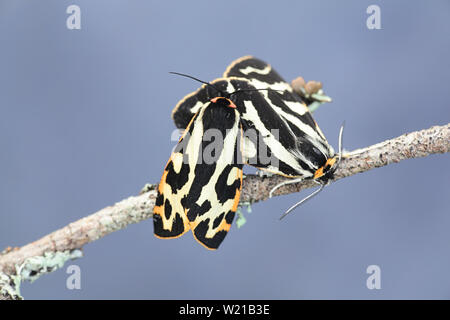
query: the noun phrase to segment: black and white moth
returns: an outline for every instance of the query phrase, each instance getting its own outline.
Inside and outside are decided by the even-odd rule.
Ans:
[[[332,167],[336,162],[337,158],[336,154],[310,113],[307,105],[285,80],[268,64],[251,56],[245,56],[232,62],[222,77],[211,82],[222,91],[229,93],[241,90],[260,90],[256,91],[241,92],[230,97],[237,107],[245,130],[254,129],[262,140],[257,142],[262,145],[255,146],[250,139],[246,139],[243,148],[243,154],[248,158],[257,150],[256,159],[250,159],[249,164],[270,172],[291,178],[313,178],[325,183],[332,178]],[[184,97],[176,106],[172,112],[172,117],[177,128],[184,129],[191,118],[210,99],[221,94],[211,86],[203,85],[200,89]],[[273,161],[268,163],[261,160],[259,150],[266,150]],[[273,136],[272,132],[278,132],[278,137]]]
[[[242,127],[239,113],[234,105],[229,99],[221,98],[213,98],[207,103],[194,115],[165,167],[158,189],[153,218],[154,224],[154,235],[160,238],[175,238],[180,236],[191,229],[196,240],[208,249],[217,249],[230,229],[239,201],[242,184],[242,163],[239,159],[241,147],[239,138],[242,134]],[[203,159],[203,152],[209,143],[203,139],[203,134],[211,129],[217,130],[224,138],[215,149],[215,161],[211,163]]]
[[[176,238],[191,229],[196,239],[208,249],[217,249],[229,230],[237,208],[242,185],[242,163],[249,164],[261,169],[293,179],[285,183],[296,182],[302,179],[314,179],[324,186],[332,178],[338,157],[324,136],[301,97],[266,63],[249,55],[236,60],[227,68],[222,78],[206,83],[198,90],[186,96],[177,104],[171,114],[178,129],[184,129],[184,133],[166,166],[159,186],[154,212],[154,234],[160,238]],[[198,159],[207,146],[203,140],[203,135],[209,129],[217,129],[225,136],[217,163],[205,163]],[[185,154],[189,154],[189,162],[183,161]],[[185,146],[185,151],[181,153],[179,146]],[[242,161],[234,161],[240,156]],[[255,135],[246,135],[252,131]]]

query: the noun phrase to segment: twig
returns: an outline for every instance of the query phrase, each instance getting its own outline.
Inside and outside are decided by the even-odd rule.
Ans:
[[[79,251],[85,244],[99,239],[115,231],[123,229],[130,224],[142,221],[151,217],[156,195],[156,190],[151,190],[143,194],[130,197],[70,224],[36,241],[14,250],[7,250],[0,254],[0,275],[10,284],[19,278],[19,282],[28,279],[32,276],[33,280],[41,274],[55,270],[47,267],[44,271],[44,266],[49,258],[54,259],[56,255],[63,258],[57,262],[58,267],[68,259],[80,257]],[[446,153],[450,151],[450,124],[442,126],[435,126],[428,129],[414,132],[365,148],[346,153],[335,175],[336,180],[410,158],[416,158],[438,153]],[[278,176],[266,177],[260,177],[256,175],[250,175],[245,178],[240,202],[247,203],[252,203],[268,199],[270,190],[286,178]],[[274,192],[275,196],[297,192],[317,185],[311,181],[297,183],[281,187]],[[7,296],[0,281],[0,296]],[[40,258],[33,260],[34,264],[30,264],[30,258]],[[43,259],[42,264],[36,263],[39,259]]]

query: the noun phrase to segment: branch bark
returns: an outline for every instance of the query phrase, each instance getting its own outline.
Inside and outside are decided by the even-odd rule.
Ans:
[[[37,275],[53,271],[64,263],[66,259],[72,259],[81,256],[79,250],[86,244],[99,239],[115,231],[123,229],[130,224],[139,222],[151,218],[157,192],[153,189],[143,194],[130,197],[70,224],[20,248],[4,250],[0,255],[0,273],[9,277],[19,277],[19,281],[28,279],[34,280]],[[345,154],[335,175],[336,180],[407,159],[422,157],[433,154],[450,152],[450,124],[440,126],[435,126],[428,129],[409,133],[366,148],[355,150]],[[278,184],[286,179],[280,176],[262,177],[256,175],[248,175],[244,180],[241,203],[252,203],[267,200],[271,189]],[[275,196],[297,192],[317,185],[313,182],[308,180],[300,183],[283,186],[275,191]],[[51,265],[56,267],[49,268],[48,259],[52,259]],[[0,281],[0,289],[2,289],[2,285]],[[0,296],[4,292],[0,291]]]

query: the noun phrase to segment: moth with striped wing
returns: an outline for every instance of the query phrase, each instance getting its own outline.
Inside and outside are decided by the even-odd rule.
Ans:
[[[339,134],[339,151],[337,155],[327,140],[312,116],[308,107],[317,102],[309,96],[301,96],[267,63],[251,56],[244,56],[232,62],[227,68],[223,77],[234,77],[247,79],[253,86],[264,89],[272,89],[259,92],[270,105],[277,114],[287,122],[296,141],[296,145],[293,149],[290,144],[285,144],[281,136],[280,141],[294,157],[294,161],[290,159],[287,170],[283,163],[284,159],[289,160],[285,152],[281,155],[280,166],[274,170],[269,168],[271,172],[294,179],[283,182],[270,191],[270,196],[278,188],[284,185],[300,182],[305,179],[313,179],[319,184],[320,188],[288,209],[281,218],[285,216],[298,206],[319,192],[333,179],[333,175],[340,163],[342,152],[342,138],[344,125],[342,125]],[[303,169],[299,170],[295,166],[296,161]],[[323,101],[330,101],[328,97],[325,97]],[[263,170],[268,168],[259,167]],[[293,168],[295,173],[291,174]]]
[[[307,105],[303,100],[269,64],[250,56],[245,56],[232,62],[222,77],[211,82],[216,87],[227,92],[233,92],[239,90],[259,90],[255,91],[242,92],[231,97],[241,115],[241,120],[245,129],[254,129],[262,139],[263,148],[254,145],[247,139],[244,144],[243,155],[252,154],[251,150],[267,150],[271,158],[270,163],[265,163],[259,159],[259,152],[254,162],[249,164],[261,169],[290,178],[311,178],[326,182],[332,178],[332,168],[337,159],[336,153],[325,137],[310,113]],[[178,128],[184,129],[191,118],[210,98],[221,94],[211,87],[204,85],[198,90],[186,96],[177,104],[172,113],[173,120]],[[270,133],[278,131],[279,136],[277,139]]]
[[[242,127],[239,114],[231,100],[225,98],[215,97],[203,106],[192,118],[166,166],[158,188],[158,194],[156,199],[153,218],[155,235],[160,238],[175,238],[181,236],[191,228],[196,240],[209,249],[217,249],[230,228],[239,202],[240,193],[242,186],[242,162],[239,158],[241,146],[239,137],[242,133]],[[224,139],[215,144],[213,160],[204,158],[204,152],[210,143],[204,139],[204,134],[209,130],[217,130]]]
[[[338,157],[313,119],[304,101],[278,74],[270,65],[256,58],[248,56],[236,60],[229,66],[222,77],[204,85],[196,91],[184,97],[173,110],[172,116],[177,127],[185,131],[167,164],[160,182],[154,212],[154,234],[160,238],[176,238],[191,229],[196,239],[208,249],[217,249],[229,230],[237,208],[242,185],[242,163],[249,164],[266,171],[292,178],[282,184],[293,183],[305,179],[313,179],[321,185],[320,191],[333,176]],[[219,130],[224,138],[217,154],[217,161],[212,163],[203,161],[202,154],[209,144],[203,140],[205,132],[210,129]],[[295,207],[291,207],[285,214],[291,211]],[[246,135],[251,131],[254,135]]]

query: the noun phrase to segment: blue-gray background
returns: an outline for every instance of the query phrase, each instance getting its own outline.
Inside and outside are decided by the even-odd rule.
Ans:
[[[315,117],[330,142],[336,147],[339,125],[346,119],[345,146],[349,150],[370,145],[407,132],[449,122],[450,3],[446,1],[247,1],[8,1],[0,0],[0,247],[23,245],[130,195],[135,195],[146,182],[158,182],[173,145],[169,138],[173,128],[170,111],[180,98],[198,87],[197,83],[167,74],[173,70],[192,74],[208,81],[220,76],[229,62],[243,55],[251,54],[268,61],[289,81],[299,75],[324,82],[325,90],[335,101],[316,111]],[[219,250],[211,253],[196,243],[190,233],[176,240],[155,239],[151,221],[145,221],[85,246],[84,258],[71,262],[80,266],[82,274],[82,290],[66,290],[66,267],[21,288],[25,298],[63,299],[86,298],[186,298],[190,299],[231,298],[297,299],[310,298],[450,298],[450,215],[448,155],[438,155],[403,162],[348,178],[333,184],[282,222],[278,221],[280,213],[305,194],[284,196],[254,205],[245,226],[238,230],[235,225]],[[71,3],[81,6],[82,30],[66,29],[66,9]],[[381,6],[382,30],[367,30],[366,9],[371,3]],[[373,263],[381,267],[381,290],[368,290],[366,268]]]

